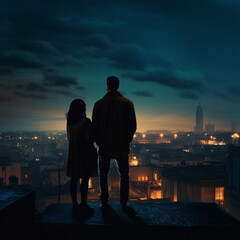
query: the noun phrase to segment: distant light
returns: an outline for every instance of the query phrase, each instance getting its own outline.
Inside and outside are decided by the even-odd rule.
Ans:
[[[239,137],[239,134],[238,133],[234,133],[231,137],[231,138],[236,139],[240,138]]]
[[[175,140],[178,136],[177,134],[174,134],[174,135]]]
[[[160,137],[163,138],[164,136],[163,132],[162,134],[161,132]]]
[[[51,139],[50,135],[48,138],[49,139]]]
[[[40,161],[40,159],[38,158],[36,158],[35,161]]]
[[[132,160],[130,162],[130,166],[137,166],[139,163],[135,155]]]
[[[142,134],[142,138],[145,138],[146,136],[146,134]]]
[[[137,136],[138,135],[134,134],[133,138],[136,138]]]
[[[35,140],[39,138],[37,137],[36,135],[34,138]]]

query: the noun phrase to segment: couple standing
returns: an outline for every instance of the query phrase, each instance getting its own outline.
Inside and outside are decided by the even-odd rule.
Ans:
[[[92,123],[86,116],[86,106],[83,100],[79,99],[75,99],[71,104],[67,115],[67,132],[69,143],[69,154],[67,170],[67,176],[71,177],[70,184],[70,192],[73,203],[73,215],[80,209],[88,211],[92,210],[87,203],[88,182],[90,177],[96,176],[97,168],[97,162],[93,159],[98,159],[93,156],[95,151],[94,142],[99,146],[99,169],[100,175],[101,199],[101,205],[103,210],[108,208],[109,193],[108,188],[108,175],[111,159],[116,159],[120,175],[120,200],[123,210],[127,207],[129,192],[129,164],[128,160],[129,148],[130,143],[136,130],[136,118],[133,103],[128,99],[124,97],[117,91],[119,86],[119,78],[112,76],[107,78],[107,94],[101,99],[95,103],[92,116]],[[81,189],[81,204],[78,206],[77,197],[77,184],[81,177],[80,191]]]

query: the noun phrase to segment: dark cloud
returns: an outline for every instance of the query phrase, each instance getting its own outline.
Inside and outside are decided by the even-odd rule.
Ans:
[[[180,97],[186,99],[194,100],[198,100],[199,98],[195,93],[189,92],[182,92],[177,95]]]
[[[34,40],[32,41],[18,41],[20,42],[16,44],[16,48],[19,50],[23,51],[27,51],[32,53],[34,52],[38,54],[57,54],[59,53],[57,49],[50,43],[46,41],[42,41]]]
[[[190,80],[191,77],[187,76],[182,76],[181,73],[174,72],[162,70],[162,71],[147,72],[135,73],[124,74],[123,76],[127,77],[139,82],[151,82],[166,86],[174,89],[195,90],[199,91],[201,92],[205,90],[205,87],[203,83],[199,81],[194,80]]]
[[[32,58],[31,58],[30,54],[18,53],[14,53],[9,55],[4,54],[0,55],[0,66],[9,67],[9,68],[18,69],[22,68],[27,69],[35,68],[36,69],[42,69],[44,66],[45,65],[36,59]]]
[[[108,58],[111,63],[111,65],[119,69],[127,70],[131,69],[132,70],[143,70],[147,67],[147,63],[146,58],[142,49],[139,47],[135,45],[123,45],[118,47],[117,47],[109,54]]]
[[[219,91],[213,91],[213,95],[218,99],[226,101],[228,101],[232,102],[231,98],[231,94],[227,94],[227,92],[223,93]]]
[[[85,90],[85,88],[81,86],[78,86],[74,89],[79,90]]]
[[[15,91],[15,95],[20,96],[25,98],[46,99],[55,98],[56,94],[61,95],[68,97],[75,98],[79,97],[79,95],[72,91],[69,91],[65,89],[56,89],[52,86],[48,87],[44,85],[39,84],[35,82],[30,82],[23,84],[19,84],[15,85],[15,89],[17,89],[17,91]],[[84,88],[80,86],[79,86],[75,88],[80,90],[84,90]],[[57,87],[59,86],[58,84]]]
[[[73,93],[75,92],[64,90],[56,90],[52,92],[54,92],[54,93],[63,95],[67,97],[74,98],[83,98],[77,94]]]
[[[0,95],[0,102],[5,102],[10,100],[10,98],[8,97],[6,97],[2,95]]]
[[[14,76],[14,75],[13,71],[9,68],[0,68],[0,76]]]
[[[49,98],[45,95],[43,94],[38,94],[26,93],[18,91],[16,91],[13,93],[17,96],[20,96],[24,98],[29,98],[31,99],[44,100]]]
[[[131,93],[137,96],[144,97],[153,97],[153,95],[150,91],[145,90],[141,91],[136,91]]]
[[[45,71],[44,77],[42,81],[45,86],[54,87],[64,87],[77,86],[78,84],[77,79],[74,77],[69,76],[60,74],[56,72],[52,72],[48,71],[46,73]]]
[[[29,91],[38,92],[48,92],[49,90],[45,87],[37,83],[31,82],[29,84],[28,82],[25,86],[25,89]]]
[[[240,87],[238,86],[232,86],[226,89],[226,94],[227,92],[228,96],[240,98]]]
[[[81,58],[77,58],[71,55],[66,55],[68,56],[63,56],[59,59],[57,59],[53,62],[58,66],[62,67],[71,66],[78,67],[82,68],[83,66],[84,65],[82,60],[79,59]]]
[[[109,38],[105,35],[103,34],[97,33],[92,35],[91,35],[87,38],[86,43],[87,46],[92,46],[97,48],[98,49],[110,49],[108,48],[112,47],[112,43]]]

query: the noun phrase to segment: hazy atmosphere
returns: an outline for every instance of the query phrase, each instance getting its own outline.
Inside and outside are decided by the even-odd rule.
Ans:
[[[194,130],[196,109],[200,101],[203,110],[204,122],[213,122],[217,130],[230,130],[232,121],[239,123],[240,115],[239,107],[240,93],[239,71],[240,59],[240,29],[240,2],[236,0],[206,0],[133,1],[25,1],[1,0],[0,8],[0,130],[32,130],[65,129],[65,114],[73,98],[83,98],[87,105],[87,114],[91,119],[93,104],[106,94],[106,78],[111,75],[118,76],[121,82],[119,90],[123,95],[132,100],[135,105],[139,132],[149,129]]]

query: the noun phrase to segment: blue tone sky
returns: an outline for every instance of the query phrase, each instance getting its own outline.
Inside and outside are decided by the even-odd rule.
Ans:
[[[87,113],[90,118],[94,103],[106,93],[105,79],[113,74],[120,78],[120,92],[134,102],[138,123],[138,131],[144,131],[148,129],[193,130],[195,123],[195,112],[199,102],[203,108],[204,122],[214,122],[216,129],[230,129],[232,121],[240,123],[239,101],[240,97],[240,2],[236,0],[177,0],[159,1],[147,0],[117,1],[101,0],[37,1],[1,0],[0,6],[0,130],[15,129],[37,129],[41,130],[52,129],[65,129],[64,116],[68,109],[70,102],[75,98],[83,98],[87,105]]]

